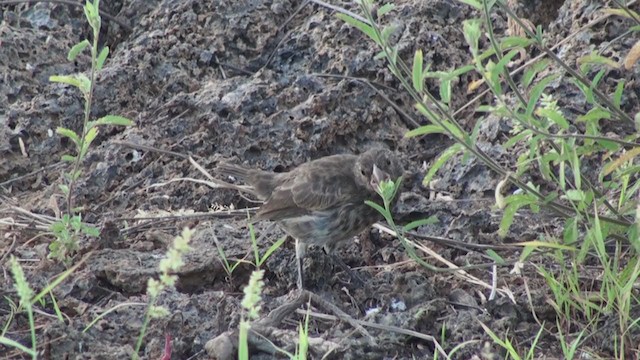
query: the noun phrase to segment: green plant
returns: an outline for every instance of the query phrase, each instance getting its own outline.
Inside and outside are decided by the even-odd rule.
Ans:
[[[255,229],[252,223],[248,222],[249,233],[254,257],[254,261],[246,261],[246,257],[237,261],[233,264],[230,263],[222,245],[217,239],[216,237],[213,237],[217,251],[226,273],[230,277],[240,263],[248,263],[253,265],[256,269],[260,269],[267,259],[278,249],[283,245],[286,240],[286,236],[279,238],[275,243],[271,244],[264,254],[260,254],[260,250],[258,244],[258,238],[256,235]]]
[[[137,359],[149,323],[152,318],[159,318],[168,316],[169,312],[166,308],[156,305],[159,295],[164,291],[168,289],[174,288],[177,281],[177,275],[173,274],[184,265],[183,256],[190,250],[189,243],[193,234],[192,229],[184,228],[181,234],[175,237],[172,246],[167,250],[166,257],[159,262],[159,267],[160,274],[158,279],[151,278],[148,280],[147,293],[148,298],[144,321],[136,344],[134,353],[132,355],[132,359]]]
[[[258,320],[261,309],[262,296],[261,296],[264,285],[263,276],[264,278],[264,270],[257,269],[252,272],[249,282],[243,289],[244,296],[241,304],[243,311],[239,325],[238,342],[238,360],[247,360],[250,358],[249,349],[249,333],[252,326],[252,322]],[[304,325],[299,323],[298,332],[298,343],[296,347],[296,353],[292,354],[273,345],[275,349],[292,360],[306,360],[309,343],[308,338],[308,333],[309,313],[306,314]]]
[[[410,257],[419,264],[433,271],[437,272],[441,270],[424,261],[416,252],[415,248],[407,240],[404,234],[409,231],[426,224],[432,224],[438,220],[433,217],[417,220],[403,226],[398,226],[393,218],[391,211],[391,204],[397,193],[402,181],[402,178],[394,180],[384,181],[378,184],[377,192],[381,197],[383,201],[383,205],[368,200],[364,202],[379,212],[384,218],[387,223],[400,240],[405,250]]]
[[[36,348],[35,321],[33,317],[33,304],[41,304],[44,306],[47,295],[52,299],[53,307],[59,319],[62,319],[61,312],[53,295],[52,290],[65,280],[79,267],[88,259],[91,253],[89,253],[74,265],[61,274],[38,293],[34,295],[34,293],[26,279],[23,270],[13,255],[10,259],[11,270],[14,278],[14,285],[20,298],[20,305],[16,306],[14,302],[6,296],[5,299],[9,302],[11,309],[11,313],[0,334],[0,344],[16,348],[36,358],[37,356]],[[31,349],[5,336],[6,333],[15,314],[24,310],[28,313],[29,323],[32,345]]]
[[[76,181],[82,176],[81,163],[86,157],[92,143],[98,135],[98,126],[115,125],[129,126],[134,125],[132,121],[121,116],[109,115],[90,121],[92,101],[95,85],[96,74],[102,70],[110,49],[106,46],[99,50],[98,40],[101,26],[101,19],[99,13],[99,0],[87,1],[84,7],[85,16],[92,30],[92,41],[86,39],[73,46],[69,52],[68,61],[74,61],[81,52],[88,48],[91,55],[91,67],[88,78],[83,72],[71,75],[56,75],[50,77],[50,81],[74,86],[81,91],[85,103],[82,129],[80,133],[67,128],[59,127],[55,130],[58,134],[71,140],[75,147],[76,155],[62,155],[62,160],[73,164],[70,172],[64,174],[65,183],[58,185],[66,200],[67,207],[66,216],[61,218],[50,227],[56,239],[50,244],[50,258],[69,263],[70,257],[77,248],[78,236],[82,234],[94,237],[98,235],[98,229],[81,223],[80,209],[75,208],[73,202],[73,191]]]
[[[248,285],[243,289],[244,297],[241,303],[244,310],[239,326],[238,353],[238,359],[244,360],[249,358],[248,337],[251,326],[251,321],[258,319],[261,306],[261,295],[264,284],[262,279],[264,275],[264,270],[254,270],[251,275]]]
[[[583,340],[583,337],[585,332],[584,328],[571,342],[572,343],[567,343],[566,338],[562,332],[562,328],[559,323],[557,324],[558,330],[560,343],[561,347],[564,357],[564,359],[571,360],[576,358],[576,354],[579,346]]]
[[[213,239],[215,243],[216,247],[220,260],[227,275],[230,279],[235,269],[245,260],[236,261],[233,265],[230,263],[228,258],[222,245],[214,235]]]
[[[82,222],[82,218],[80,214],[72,216],[68,214],[63,214],[61,218],[50,226],[50,230],[51,230],[56,239],[49,246],[51,258],[61,261],[69,265],[70,261],[70,255],[74,253],[78,248],[78,239],[80,235],[86,235],[95,237],[99,236],[99,229]]]
[[[249,223],[249,229],[251,242],[254,255],[255,262],[253,263],[256,268],[260,269],[262,265],[273,253],[283,245],[286,239],[286,235],[282,237],[275,242],[267,249],[262,256],[259,251],[258,242],[253,224]]]
[[[520,353],[509,338],[505,336],[505,340],[501,338],[487,326],[484,323],[480,322],[479,323],[483,329],[496,344],[501,347],[507,351],[508,358],[515,360],[519,360],[524,359],[531,360],[539,358],[535,353],[536,348],[541,336],[545,330],[543,325],[541,326],[532,342],[532,343],[525,355],[523,357]],[[573,359],[571,358],[564,358],[567,359]]]
[[[561,243],[553,235],[541,236],[539,240],[525,245],[521,261],[527,260],[534,251],[543,247],[552,248],[543,256],[555,262],[555,272],[538,267],[554,295],[556,312],[566,321],[586,321],[585,326],[596,327],[600,316],[616,312],[621,327],[616,338],[616,356],[623,359],[633,341],[629,336],[630,325],[639,322],[631,317],[631,309],[640,305],[640,301],[629,286],[640,278],[637,259],[640,249],[638,198],[640,191],[640,166],[633,164],[640,153],[637,133],[603,136],[601,128],[606,121],[615,121],[636,126],[633,117],[623,112],[621,106],[625,88],[625,79],[607,79],[621,65],[601,54],[592,53],[578,59],[578,69],[560,59],[547,44],[540,27],[534,28],[516,16],[505,1],[471,0],[460,1],[480,11],[482,17],[463,21],[462,31],[470,53],[470,64],[450,71],[434,71],[424,60],[421,49],[414,51],[411,67],[400,57],[398,49],[391,40],[397,21],[384,25],[385,19],[396,9],[392,3],[374,7],[372,0],[361,0],[360,4],[365,19],[342,14],[337,16],[370,38],[381,50],[377,57],[387,59],[388,68],[415,102],[415,107],[430,123],[407,132],[406,137],[443,134],[456,141],[436,158],[422,180],[426,186],[446,162],[456,159],[466,161],[472,156],[504,179],[496,189],[496,203],[503,212],[498,234],[507,238],[516,213],[525,209],[535,213],[546,207],[564,220]],[[516,150],[509,169],[489,156],[475,144],[484,117],[478,117],[472,130],[464,128],[456,120],[457,109],[452,109],[452,83],[461,76],[473,72],[481,79],[469,85],[468,90],[475,91],[483,87],[495,98],[491,105],[475,105],[476,113],[509,119],[512,128],[508,138],[501,145],[505,148]],[[582,93],[586,110],[583,115],[570,118],[559,106],[551,85],[562,81]],[[523,34],[497,38],[491,14],[497,9],[508,15],[509,27],[522,29]],[[516,57],[530,47],[536,47],[544,56],[513,71],[509,67]],[[581,265],[595,261],[601,267],[597,282],[581,282]],[[636,20],[638,15],[616,0],[619,9],[603,9],[604,13]],[[606,80],[618,83],[608,94],[600,89]],[[387,206],[377,207],[394,229],[401,230],[391,222]],[[499,191],[507,184],[518,188],[505,198]],[[439,88],[438,97],[428,91],[427,81]],[[544,179],[543,185],[524,181],[524,177]],[[404,245],[410,256],[418,261],[410,248]],[[523,69],[521,78],[513,77]],[[605,160],[594,172],[600,159]],[[629,32],[640,31],[636,25]],[[574,349],[564,354],[576,354]]]
[[[22,308],[27,313],[31,340],[31,349],[18,342],[4,336],[5,335],[0,336],[0,343],[6,346],[15,348],[29,355],[34,359],[37,359],[37,340],[35,330],[35,324],[33,308],[34,299],[33,298],[33,291],[27,281],[22,268],[14,256],[11,256],[10,263],[11,271],[13,275],[16,289],[20,300],[20,306],[14,312],[20,312]]]
[[[304,324],[299,324],[298,327],[299,334],[298,339],[298,343],[296,347],[296,352],[293,358],[295,360],[305,360],[309,357],[307,356],[309,345],[309,322],[311,305],[310,302],[306,305],[308,310],[305,316]]]

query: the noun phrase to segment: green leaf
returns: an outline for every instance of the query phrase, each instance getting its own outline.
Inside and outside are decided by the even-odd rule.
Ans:
[[[71,155],[63,155],[61,158],[61,160],[67,162],[72,163],[76,161],[76,157]]]
[[[581,57],[577,59],[577,64],[581,66],[587,64],[594,64],[603,65],[614,69],[618,69],[621,65],[619,63],[611,59],[604,56],[599,55],[593,52],[592,54]]]
[[[628,175],[634,175],[638,173],[640,173],[640,165],[632,165],[634,166],[629,166],[624,168],[618,175],[620,177]],[[640,182],[636,182],[635,186],[633,187],[636,187],[640,186]]]
[[[80,143],[80,137],[72,130],[66,128],[60,127],[56,128],[56,133],[60,135],[68,138],[73,141],[76,145],[77,147]]]
[[[398,50],[397,46],[394,46],[391,50],[388,56],[388,62],[395,65],[397,62],[398,54]],[[398,77],[400,76],[398,74],[394,74]]]
[[[447,105],[450,104],[451,96],[451,79],[442,79],[439,90],[442,102],[446,103]]]
[[[449,75],[449,73],[441,71],[427,71],[429,72],[425,72],[423,77],[426,78],[432,78],[441,79],[444,77]]]
[[[78,179],[82,175],[82,171],[81,170],[77,170],[77,171],[70,173],[71,179],[74,181]]]
[[[502,94],[502,83],[500,80],[500,76],[501,72],[496,70],[496,64],[491,60],[486,62],[484,70],[483,70],[486,75],[485,78],[487,82],[490,86],[494,88],[493,92],[497,94]]]
[[[280,248],[287,238],[286,236],[283,236],[270,246],[261,258],[261,263],[265,263],[263,262],[268,259],[272,254],[274,252],[278,249]]]
[[[443,151],[440,155],[434,162],[434,163],[429,170],[422,181],[423,185],[427,186],[428,184],[439,169],[451,158],[458,153],[462,152],[464,148],[461,143],[455,143],[448,148]]]
[[[108,46],[104,46],[100,52],[96,60],[97,71],[102,70],[104,63],[109,53],[109,48]]]
[[[507,234],[511,225],[512,225],[514,216],[521,207],[535,203],[536,199],[529,195],[525,194],[517,194],[506,197],[505,201],[507,205],[504,210],[503,215],[498,231],[498,235],[503,239]]]
[[[628,236],[629,241],[635,249],[636,253],[640,253],[640,238],[638,235],[638,226],[631,226],[628,231],[627,238]]]
[[[620,167],[627,162],[632,160],[636,158],[640,153],[640,147],[636,147],[622,154],[620,157],[609,163],[605,166],[603,172],[603,177],[611,173],[616,170]]]
[[[500,41],[500,46],[498,46],[502,49],[519,48],[524,48],[532,44],[533,40],[526,38],[518,36],[511,36],[505,38]]]
[[[494,56],[495,54],[496,53],[494,48],[492,47],[482,52],[477,58],[478,61],[483,61],[489,58]]]
[[[584,122],[597,122],[602,119],[610,119],[612,114],[608,111],[604,109],[600,108],[592,108],[591,110],[584,115],[578,116],[575,121]]]
[[[530,167],[531,163],[528,159],[529,155],[525,152],[520,154],[517,159],[515,177],[519,177],[527,171]]]
[[[532,130],[526,129],[521,132],[513,136],[506,141],[503,146],[505,150],[506,150],[523,140],[532,133]]]
[[[397,191],[399,183],[397,185],[393,180],[390,180],[386,181],[382,181],[378,186],[378,192],[382,197],[385,200],[390,202],[394,197]],[[402,181],[402,177],[400,177],[398,181]]]
[[[404,136],[405,138],[409,138],[419,136],[431,134],[435,133],[440,134],[446,134],[446,130],[440,126],[439,125],[435,125],[431,124],[433,125],[425,125],[407,132]]]
[[[431,124],[433,125],[425,125],[407,132],[404,137],[407,138],[426,135],[435,133],[438,134],[446,134],[446,130],[440,126],[439,125],[435,125]]]
[[[80,86],[80,82],[75,76],[59,75],[61,76],[55,75],[51,75],[48,81],[62,83],[74,86],[79,88],[81,85]]]
[[[585,193],[581,190],[575,189],[571,189],[566,191],[566,196],[569,200],[574,201],[583,202],[586,198]]]
[[[593,90],[598,86],[599,82],[603,77],[607,71],[605,70],[607,69],[601,69],[594,77],[590,85],[586,94],[588,104],[594,104],[595,102],[595,98],[593,94]]]
[[[90,42],[86,39],[74,45],[69,51],[67,59],[71,61],[75,60],[78,54],[84,50],[87,46],[90,46]]]
[[[546,108],[538,108],[535,113],[539,116],[544,117],[550,120],[562,129],[565,130],[569,129],[569,123],[564,117],[560,111],[550,109]]]
[[[388,213],[383,207],[376,203],[372,201],[367,200],[367,201],[364,203],[373,208],[381,214],[386,218]]]
[[[459,77],[459,76],[471,71],[472,71],[476,68],[475,67],[471,65],[467,65],[456,69],[449,73],[451,74],[452,79],[455,78]]]
[[[514,49],[512,50],[511,50],[505,55],[500,60],[496,65],[495,68],[496,73],[503,73],[509,69],[505,69],[509,63],[513,58],[514,57],[520,53],[520,49]]]
[[[101,20],[100,16],[96,16],[94,17],[88,21],[93,31],[94,36],[96,39],[99,35],[101,24]]]
[[[512,245],[528,247],[539,248],[547,248],[560,250],[573,251],[577,250],[573,247],[555,243],[551,243],[544,241],[533,240],[535,241],[529,241],[512,243]]]
[[[421,94],[423,90],[423,55],[421,50],[417,50],[414,55],[412,75],[413,85],[414,89]]]
[[[74,86],[79,89],[85,94],[89,93],[90,85],[90,80],[83,74],[75,74],[73,75],[56,75],[50,76],[49,80],[52,82],[62,83]]]
[[[387,25],[382,29],[381,34],[382,42],[384,43],[388,43],[391,36],[398,28],[398,26],[396,25]]]
[[[7,347],[7,352],[9,348],[14,348],[28,355],[30,355],[35,360],[38,356],[38,352],[35,351],[29,348],[18,342],[6,337],[0,335],[0,344],[1,344]]]
[[[588,91],[588,86],[575,79],[571,78],[570,81],[572,83],[586,96],[589,90]]]
[[[471,144],[477,144],[477,141],[481,127],[486,124],[485,123],[482,119],[476,119],[475,124],[471,132],[470,138],[471,140]],[[467,159],[465,159],[466,163]]]
[[[382,17],[391,11],[395,8],[395,5],[391,3],[389,3],[380,7],[377,11],[377,17],[380,18]]]
[[[603,231],[601,223],[596,206],[594,203],[594,212],[593,223],[594,227],[587,230],[587,237],[592,234],[593,238],[593,243],[599,258],[605,265],[608,260],[608,254],[606,250],[604,240],[605,236],[605,232]]]
[[[579,189],[582,188],[581,184],[581,180],[580,161],[578,157],[575,147],[573,147],[571,153],[570,162],[572,167],[572,171],[574,176],[574,181],[575,187]]]
[[[84,6],[84,10],[86,19],[89,21],[95,16],[95,8],[91,2],[87,0]]]
[[[349,24],[355,27],[366,35],[379,45],[381,45],[380,39],[373,28],[369,25],[363,22],[345,14],[340,13],[335,15],[340,19]]]
[[[623,93],[625,84],[625,80],[621,78],[618,83],[615,90],[613,98],[613,102],[617,109],[620,109],[621,104],[621,100]]]
[[[83,225],[81,228],[82,232],[87,235],[93,237],[98,237],[100,234],[100,229],[99,229],[96,227],[91,226],[84,224]]]
[[[503,265],[507,263],[506,262],[503,257],[502,257],[492,249],[490,249],[485,252],[485,254],[488,256],[497,264],[499,265]]]
[[[443,124],[441,125],[451,133],[454,138],[461,139],[468,139],[468,135],[467,137],[457,126],[448,120],[444,120],[440,122]]]
[[[477,10],[483,10],[482,2],[481,2],[477,0],[457,0],[460,2],[464,4],[466,4],[476,9]]]
[[[526,117],[530,117],[532,114],[544,90],[551,82],[557,78],[557,75],[551,75],[544,78],[539,82],[535,85],[534,85],[529,94],[530,98],[525,114]]]
[[[113,115],[109,115],[102,117],[95,121],[95,125],[108,125],[127,126],[131,126],[135,125],[135,123],[129,119],[121,116]]]
[[[600,139],[596,141],[599,145],[603,147],[607,150],[613,152],[617,151],[621,148],[620,144],[613,141],[606,140],[602,139]]]
[[[465,40],[467,43],[473,56],[473,57],[477,57],[479,46],[479,39],[481,35],[481,23],[482,23],[480,19],[471,19],[463,21],[463,32]]]
[[[549,67],[549,59],[543,59],[535,63],[525,71],[521,80],[524,88],[528,88],[539,72]]]
[[[577,218],[573,217],[566,219],[564,228],[563,233],[563,240],[565,244],[573,244],[577,241],[578,237]]]
[[[100,1],[96,0],[92,4],[90,1],[86,1],[84,8],[85,16],[88,22],[92,28],[94,35],[97,39],[99,32],[101,23],[101,19],[99,13],[98,7]]]
[[[82,160],[85,156],[91,144],[98,134],[98,128],[94,127],[88,130],[86,135],[84,139],[83,147],[80,153],[80,157]]]
[[[632,10],[628,8],[608,8],[600,10],[601,13],[609,15],[614,15],[630,19],[634,21],[640,17],[640,15]]]
[[[404,225],[403,228],[404,231],[410,231],[421,226],[426,225],[434,224],[438,223],[439,219],[435,216],[430,216],[430,217],[413,221],[408,224]]]
[[[543,175],[545,179],[552,179],[550,162],[554,161],[558,161],[560,157],[558,153],[554,152],[544,154],[542,157],[541,156],[539,161],[540,171],[542,175]]]
[[[532,252],[538,248],[534,246],[524,246],[523,250],[519,258],[519,261],[522,262],[526,261],[526,260]]]
[[[67,185],[63,184],[58,184],[59,188],[64,195],[67,196],[68,196],[69,192],[69,187]],[[54,225],[56,224],[58,223],[54,223]]]

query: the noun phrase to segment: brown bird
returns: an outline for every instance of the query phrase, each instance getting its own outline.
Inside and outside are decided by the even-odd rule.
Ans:
[[[261,200],[265,201],[251,221],[274,220],[285,232],[296,240],[296,249],[298,273],[298,288],[303,288],[302,260],[308,245],[324,246],[327,253],[331,254],[336,244],[352,238],[369,227],[380,218],[376,210],[365,204],[365,199],[380,202],[376,190],[379,183],[386,180],[396,180],[402,175],[403,169],[400,162],[393,152],[385,149],[372,149],[360,155],[336,155],[320,158],[303,164],[288,172],[278,173],[249,169],[236,165],[226,163],[219,165],[218,172],[242,179],[249,187],[249,191]],[[348,268],[341,260],[337,264]]]

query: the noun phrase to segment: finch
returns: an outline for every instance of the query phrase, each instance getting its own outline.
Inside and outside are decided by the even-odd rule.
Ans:
[[[376,191],[380,182],[388,180],[397,180],[403,173],[402,165],[394,153],[388,150],[379,148],[369,150],[359,155],[335,155],[323,157],[303,164],[288,172],[277,173],[247,168],[227,163],[220,164],[217,169],[220,173],[241,179],[249,186],[250,192],[264,202],[251,222],[267,220],[275,221],[285,232],[296,240],[296,250],[298,274],[298,288],[303,289],[302,261],[308,245],[322,246],[330,254],[337,244],[350,239],[367,229],[382,217],[374,208],[365,204],[365,200],[375,201],[380,198]],[[340,266],[347,266],[340,262]]]

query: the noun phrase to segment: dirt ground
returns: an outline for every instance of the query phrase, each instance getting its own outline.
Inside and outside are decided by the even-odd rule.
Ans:
[[[419,228],[418,233],[477,244],[496,244],[538,239],[541,234],[556,234],[561,221],[547,214],[520,213],[506,240],[497,235],[502,213],[493,206],[493,192],[500,179],[476,160],[455,159],[441,170],[429,190],[420,183],[429,164],[451,141],[437,135],[407,140],[402,135],[416,126],[381,96],[380,92],[417,120],[412,101],[376,54],[375,44],[323,6],[294,0],[178,1],[123,0],[102,2],[102,10],[131,26],[131,31],[103,18],[102,41],[112,52],[99,76],[91,115],[119,114],[135,121],[135,127],[103,127],[84,165],[84,174],[75,190],[75,203],[84,208],[83,220],[101,228],[100,240],[84,238],[74,263],[93,249],[91,257],[53,292],[66,322],[57,321],[48,302],[36,316],[37,333],[44,359],[129,359],[142,324],[147,278],[157,275],[157,266],[173,237],[186,225],[197,230],[176,290],[164,294],[160,301],[173,315],[151,322],[141,354],[146,359],[162,359],[166,335],[171,337],[171,359],[206,359],[205,343],[238,327],[243,289],[253,268],[243,263],[229,277],[224,271],[214,239],[220,242],[230,260],[252,255],[245,213],[220,211],[257,206],[232,190],[215,189],[190,181],[171,180],[204,177],[185,157],[189,155],[211,172],[221,159],[281,172],[311,159],[338,153],[358,153],[378,145],[396,151],[408,172],[395,213],[399,223],[435,215],[440,222]],[[320,358],[332,347],[327,359],[431,359],[437,349],[423,336],[389,330],[404,329],[435,337],[446,350],[467,342],[455,359],[502,359],[505,355],[483,330],[481,323],[524,349],[531,344],[543,321],[555,327],[555,313],[546,300],[551,294],[531,267],[525,281],[508,266],[498,269],[498,287],[508,290],[490,300],[491,267],[480,267],[468,272],[483,283],[472,282],[450,273],[434,273],[409,260],[398,240],[374,230],[340,250],[339,256],[365,280],[364,287],[357,287],[316,248],[306,260],[307,289],[353,318],[388,327],[384,330],[367,327],[368,337],[348,323],[330,318],[310,317],[311,357]],[[11,310],[6,298],[18,302],[8,268],[9,253],[20,259],[31,285],[38,290],[65,270],[65,266],[46,259],[50,238],[10,207],[14,205],[37,214],[53,216],[55,205],[65,209],[58,187],[67,168],[59,157],[73,151],[72,144],[54,133],[57,126],[80,130],[84,105],[78,90],[48,81],[49,76],[87,70],[86,54],[71,63],[65,58],[70,47],[90,34],[80,7],[50,3],[0,5],[0,195],[0,218],[13,218],[27,226],[0,227],[2,270],[0,324],[5,327]],[[465,4],[448,0],[401,0],[390,17],[401,25],[396,34],[401,57],[408,59],[420,48],[432,70],[450,70],[468,64],[471,58],[462,33],[462,20],[481,16]],[[558,43],[598,16],[599,1],[524,1],[517,13],[542,26],[550,44]],[[629,22],[614,16],[589,26],[555,51],[571,65],[579,57],[606,46],[606,56],[621,58],[635,41],[631,36],[613,41],[631,26]],[[295,250],[290,240],[264,264],[263,315],[296,297]],[[512,165],[516,158],[499,146],[512,126],[506,121],[484,117],[477,145],[500,162]],[[298,324],[305,315],[293,311],[268,330],[270,342],[293,353]],[[491,263],[480,252],[469,252],[416,239],[456,266]],[[554,84],[547,90],[577,114],[588,107],[575,90]],[[606,359],[615,353],[609,332],[604,331],[591,336],[585,346]],[[538,343],[537,356],[560,359],[561,350],[552,332],[544,332]],[[6,336],[29,344],[28,320],[21,314],[12,320]],[[465,91],[473,76],[465,76],[455,84],[453,107],[460,107],[478,94]],[[256,226],[263,250],[284,234],[278,228],[264,222]],[[630,114],[638,111],[638,71],[619,75],[635,79],[623,105]],[[470,110],[459,113],[459,122],[470,130],[481,117]],[[124,303],[136,303],[121,307],[84,332],[84,327],[106,310]],[[505,36],[506,16],[498,12],[493,18],[497,36]],[[255,347],[252,359],[284,358]],[[0,358],[23,358],[17,351],[0,346]],[[314,312],[337,315],[315,302]],[[500,255],[516,261],[519,252],[502,251]],[[343,2],[338,5],[357,12],[355,4]],[[613,82],[601,84],[607,91],[616,87]],[[427,256],[428,261],[443,268],[444,264]],[[491,96],[479,100],[491,104]]]

